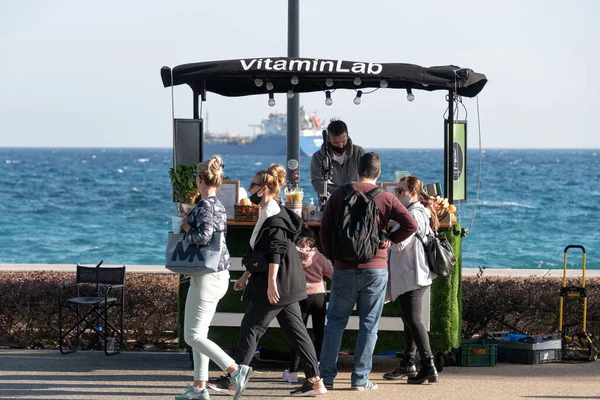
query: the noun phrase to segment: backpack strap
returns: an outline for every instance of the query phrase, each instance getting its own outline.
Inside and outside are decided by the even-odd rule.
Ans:
[[[380,187],[376,187],[370,191],[365,194],[373,200],[377,197],[382,193],[385,191]]]
[[[351,194],[355,192],[355,190],[352,185],[353,184],[347,184],[342,186],[345,192],[345,197],[347,197]]]

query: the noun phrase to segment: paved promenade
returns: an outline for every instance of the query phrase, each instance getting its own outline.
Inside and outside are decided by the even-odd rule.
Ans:
[[[64,356],[53,350],[0,350],[0,399],[173,399],[175,394],[181,392],[192,377],[188,354],[131,352],[108,357],[101,352],[80,352]],[[446,367],[440,375],[441,382],[436,384],[412,385],[386,381],[381,378],[383,372],[393,369],[395,360],[390,357],[376,357],[372,378],[379,386],[378,391],[358,392],[350,391],[349,372],[352,359],[341,360],[342,372],[336,381],[336,388],[320,398],[333,400],[374,399],[380,400],[405,399],[423,400],[430,399],[600,399],[600,363],[524,365],[499,363],[496,367]],[[286,393],[294,387],[280,380],[281,370],[285,368],[285,364],[265,363],[257,367],[242,398],[260,400],[289,398]],[[231,397],[212,392],[211,397],[215,399],[227,400]],[[220,374],[216,370],[212,376]]]

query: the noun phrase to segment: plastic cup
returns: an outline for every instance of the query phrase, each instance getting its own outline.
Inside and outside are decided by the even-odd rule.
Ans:
[[[172,219],[172,229],[173,233],[177,234],[181,232],[183,222],[183,218],[182,218],[179,216],[173,216]]]

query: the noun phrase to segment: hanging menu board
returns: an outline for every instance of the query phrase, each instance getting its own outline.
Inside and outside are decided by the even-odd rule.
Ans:
[[[216,193],[216,197],[218,198],[225,208],[227,213],[227,218],[233,220],[235,216],[235,209],[234,205],[238,203],[238,196],[240,184],[240,180],[224,180],[221,186]]]

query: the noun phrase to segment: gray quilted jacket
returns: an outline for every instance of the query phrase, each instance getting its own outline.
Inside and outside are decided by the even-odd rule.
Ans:
[[[195,245],[202,246],[208,245],[211,241],[214,232],[225,232],[226,236],[227,226],[227,219],[226,210],[216,196],[211,196],[204,199],[200,200],[192,211],[189,216],[189,222],[190,228],[186,237],[188,242]],[[225,242],[218,269],[220,271],[230,268],[230,256]]]

